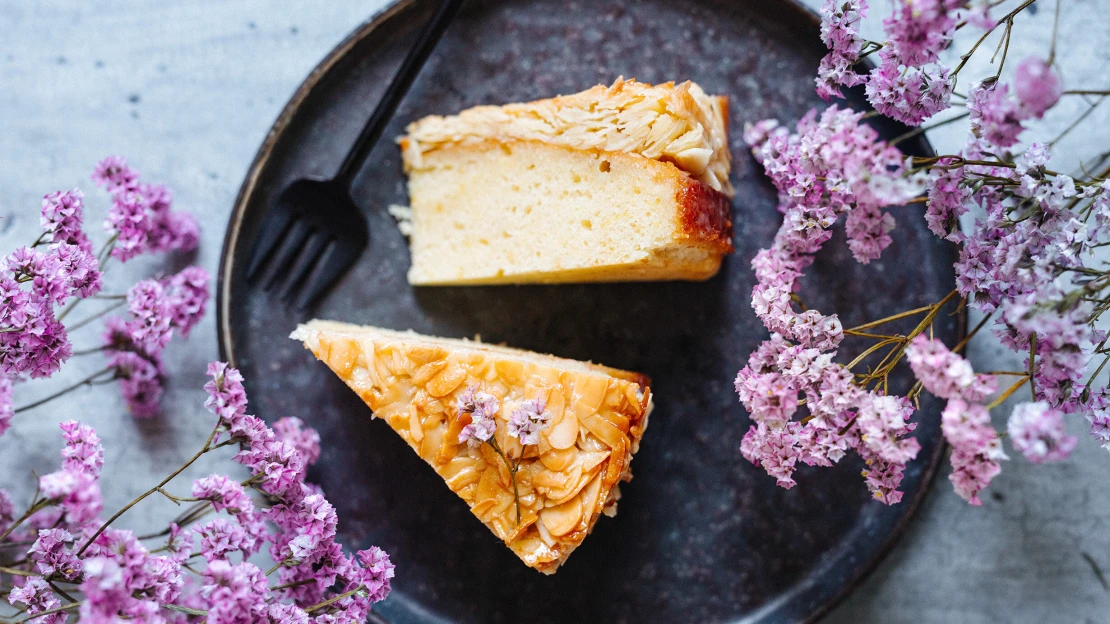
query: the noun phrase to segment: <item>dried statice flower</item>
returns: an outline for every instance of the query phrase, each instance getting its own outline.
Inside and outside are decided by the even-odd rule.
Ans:
[[[1062,82],[1056,72],[1048,65],[1046,61],[1037,57],[1029,57],[1018,64],[1014,81],[1016,96],[1021,105],[1029,115],[1038,119],[1042,118],[1045,112],[1057,103],[1064,91]]]
[[[59,424],[63,437],[66,443],[61,452],[63,459],[63,469],[77,473],[86,473],[94,477],[99,477],[104,461],[104,453],[100,438],[92,427],[74,420],[70,420]]]
[[[895,3],[894,12],[883,22],[893,54],[906,66],[917,67],[937,62],[939,58],[939,53],[947,47],[951,41],[957,21],[957,11],[965,7],[968,0],[913,0]]]
[[[256,553],[261,545],[257,539],[251,535],[237,522],[222,517],[218,517],[196,527],[192,530],[194,534],[200,537],[200,553],[209,564],[219,560],[227,560],[232,553],[241,553],[245,559]]]
[[[62,243],[74,245],[86,252],[92,252],[92,245],[82,228],[84,219],[83,194],[80,190],[75,188],[69,191],[57,191],[45,196],[42,203],[40,222],[45,234],[49,235],[47,240],[52,243]]]
[[[953,471],[949,478],[957,494],[975,506],[982,504],[979,494],[1001,470],[1000,461],[1008,459],[1003,450],[996,431],[991,424],[989,411],[984,406],[959,399],[949,401],[941,416],[942,431],[946,440],[952,447],[951,460]]]
[[[1022,122],[1029,116],[1021,110],[1021,106],[1009,94],[1009,87],[1005,84],[980,82],[971,88],[967,105],[972,133],[996,148],[1009,148],[1018,142],[1018,137],[1024,129]]]
[[[914,374],[926,390],[938,397],[946,399],[962,399],[973,402],[980,401],[995,391],[996,382],[994,377],[989,375],[977,375],[968,361],[959,355],[950,351],[941,341],[929,338],[922,334],[916,337],[906,349],[906,357]]]
[[[868,7],[866,0],[825,0],[820,8],[821,20],[821,38],[829,50],[828,54],[823,58],[819,66],[816,79],[817,93],[827,101],[834,97],[842,97],[841,88],[860,84],[864,79],[852,69],[862,53],[865,41],[859,36],[859,24],[866,15]]]
[[[265,576],[259,568],[251,563],[245,562],[235,565],[225,561],[213,561],[208,566],[204,574],[204,583],[201,593],[210,606],[207,618],[212,622],[249,624],[260,621],[263,613],[267,610],[266,602],[269,592]]]
[[[1015,448],[1021,452],[1030,462],[1041,463],[1065,460],[1078,442],[1077,437],[1066,435],[1063,412],[1053,408],[1043,401],[1022,403],[1016,406],[1010,416],[1007,427],[1010,438]]]
[[[465,442],[473,448],[491,439],[496,430],[495,414],[500,410],[500,403],[496,397],[488,393],[479,391],[477,385],[471,384],[460,396],[457,402],[457,409],[460,414],[470,414],[470,423],[463,427],[459,435],[459,443]]]
[[[310,466],[316,463],[321,453],[319,434],[314,429],[305,426],[304,422],[296,417],[283,417],[274,423],[273,428],[276,439],[291,444],[300,453],[306,465]]]
[[[870,72],[866,88],[868,100],[880,113],[909,125],[916,126],[941,111],[948,109],[953,86],[947,68],[937,65],[921,67],[903,65],[892,50],[885,48],[879,53],[880,64]]]
[[[158,280],[146,279],[136,283],[127,293],[128,308],[132,318],[129,324],[132,342],[149,353],[161,352],[172,338],[174,311],[171,307],[163,286]]]
[[[59,528],[39,531],[37,539],[28,552],[29,558],[35,561],[36,570],[45,577],[51,578],[57,578],[68,581],[75,581],[81,576],[82,568],[82,562],[70,549],[68,544],[74,541],[74,536],[64,529]]]
[[[546,398],[525,400],[512,412],[508,424],[508,431],[509,435],[517,438],[522,445],[533,445],[539,443],[539,434],[549,423],[551,415],[546,409]]]
[[[119,190],[132,187],[138,180],[138,174],[131,168],[122,156],[108,156],[95,166],[91,178],[98,187],[105,188],[108,192],[113,193]]]
[[[209,297],[209,288],[210,276],[202,267],[191,266],[163,281],[164,292],[172,326],[186,337],[203,316]]]
[[[51,588],[42,577],[33,576],[28,578],[22,587],[15,587],[8,596],[9,603],[13,605],[21,604],[25,606],[26,612],[30,617],[61,606],[61,602],[56,598]],[[68,614],[64,612],[55,612],[38,618],[33,618],[34,624],[65,624],[68,618]]]
[[[6,375],[0,374],[0,436],[11,426],[11,422],[14,416],[14,412],[12,398],[12,385],[11,381]]]
[[[120,388],[130,413],[136,418],[148,418],[157,414],[164,389],[164,376],[160,358],[153,359],[143,354],[131,351],[118,351],[110,354],[110,364],[115,370],[120,383]]]
[[[250,497],[239,482],[222,475],[213,474],[195,481],[192,488],[193,497],[211,501],[213,507],[216,512],[227,510],[231,515],[237,515],[254,511],[254,505]]]

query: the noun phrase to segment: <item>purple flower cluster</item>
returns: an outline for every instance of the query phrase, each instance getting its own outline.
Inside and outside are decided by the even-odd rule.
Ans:
[[[860,20],[866,14],[867,4],[861,0],[843,3],[827,0],[822,7],[822,39],[830,51],[818,67],[817,92],[822,98],[842,97],[841,88],[864,83],[868,99],[878,112],[910,125],[918,125],[938,112],[947,109],[954,85],[948,69],[939,63],[939,52],[949,45],[960,13],[966,6],[966,0],[916,0],[912,2],[895,2],[893,13],[883,21],[887,37],[885,43],[862,42],[858,33]],[[858,73],[854,68],[864,55],[879,50],[879,63],[867,74]]]
[[[160,280],[146,279],[138,282],[127,292],[128,318],[109,318],[104,339],[105,351],[120,383],[121,391],[132,414],[140,418],[151,417],[157,413],[164,383],[162,355],[176,330],[186,337],[203,315],[208,298],[209,274],[199,267],[189,267],[174,275]]]
[[[534,445],[539,443],[539,434],[549,423],[551,416],[546,410],[546,399],[541,398],[523,401],[512,413],[508,422],[507,430],[509,435],[518,439],[522,445]]]
[[[496,431],[495,415],[500,409],[500,403],[496,397],[488,393],[479,391],[476,384],[469,385],[457,401],[457,411],[460,415],[469,414],[470,422],[461,429],[459,436],[459,443],[466,442],[472,449],[491,439]]]
[[[111,255],[124,263],[140,254],[176,250],[189,251],[195,248],[199,240],[198,226],[194,218],[186,213],[176,213],[171,211],[172,199],[170,191],[164,186],[140,183],[138,174],[120,156],[110,156],[99,163],[91,177],[97,185],[105,188],[113,200],[104,226],[114,239]]]
[[[742,441],[741,452],[753,464],[761,466],[784,488],[794,487],[793,473],[799,464],[830,466],[838,462],[850,451],[855,451],[868,464],[864,474],[866,484],[876,499],[888,504],[898,503],[902,495],[898,489],[906,462],[914,458],[921,446],[909,435],[916,425],[907,421],[914,410],[907,400],[863,390],[853,383],[853,375],[843,366],[832,362],[833,353],[793,344],[775,332],[750,357],[747,366],[740,371],[735,381],[735,389],[754,422]],[[799,409],[800,399],[804,399],[810,416],[802,422],[792,419]]]
[[[18,248],[3,260],[3,272],[0,276],[0,326],[4,330],[0,335],[0,375],[14,379],[47,377],[56,372],[72,352],[66,329],[56,317],[55,308],[74,298],[83,299],[99,293],[101,288],[99,264],[88,239],[82,230],[83,216],[82,194],[77,189],[53,193],[44,197],[41,215],[43,234],[34,246]]]
[[[1064,413],[1058,409],[1050,407],[1047,402],[1038,401],[1016,405],[1010,416],[1007,427],[1010,438],[1015,448],[1022,452],[1027,460],[1036,463],[1059,461],[1066,458],[1074,448],[1078,441],[1076,437],[1065,434]]]
[[[91,427],[72,421],[61,424],[65,444],[62,469],[40,479],[40,501],[28,522],[32,529],[18,528],[11,537],[33,542],[25,557],[35,576],[15,576],[8,600],[31,616],[63,606],[53,582],[73,583],[81,594],[79,612],[80,622],[197,622],[196,616],[179,613],[181,608],[200,610],[211,623],[286,623],[327,624],[364,622],[372,605],[388,595],[394,568],[387,555],[376,546],[347,555],[335,540],[338,520],[334,509],[317,487],[304,482],[304,468],[319,458],[319,435],[296,419],[282,419],[273,430],[246,412],[247,402],[240,373],[224,363],[212,363],[207,406],[218,416],[218,429],[241,447],[236,459],[250,469],[251,477],[242,482],[217,474],[195,480],[191,495],[203,505],[186,514],[186,525],[204,517],[206,511],[218,514],[189,527],[171,523],[166,546],[151,551],[130,531],[101,524],[98,480],[104,460],[99,438]],[[274,590],[264,572],[248,559],[266,546],[280,569]],[[13,522],[14,510],[6,494],[0,491],[0,532]],[[63,624],[68,615],[62,610],[31,621]]]

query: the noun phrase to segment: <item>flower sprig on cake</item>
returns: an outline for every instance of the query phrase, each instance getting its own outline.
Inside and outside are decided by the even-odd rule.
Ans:
[[[456,412],[459,418],[469,419],[469,423],[462,427],[459,434],[459,444],[466,442],[471,449],[486,443],[501,459],[507,468],[514,496],[516,522],[519,526],[521,518],[520,498],[516,479],[524,454],[524,447],[538,444],[540,432],[549,425],[551,415],[546,410],[546,399],[539,398],[522,401],[512,412],[507,422],[507,434],[520,442],[522,449],[519,457],[511,458],[501,449],[496,440],[497,421],[495,417],[501,408],[500,401],[491,394],[480,390],[478,384],[470,384],[457,400]]]
[[[998,4],[942,0],[924,3],[898,2],[884,23],[886,41],[863,40],[858,28],[868,9],[866,1],[828,2],[823,6],[822,37],[830,51],[818,70],[817,91],[826,100],[841,96],[841,88],[862,85],[877,112],[913,126],[956,105],[967,109],[934,125],[968,119],[969,133],[962,150],[930,157],[905,157],[896,145],[928,128],[920,128],[888,142],[862,121],[869,115],[835,106],[804,116],[792,132],[770,119],[747,126],[745,138],[779,192],[784,221],[771,246],[758,253],[752,263],[757,279],[751,306],[771,333],[736,377],[736,391],[754,421],[740,448],[743,455],[789,489],[798,465],[832,466],[851,452],[863,458],[865,483],[876,499],[889,504],[900,501],[902,473],[919,452],[913,419],[920,392],[927,391],[948,402],[940,418],[943,435],[952,447],[950,479],[957,493],[973,505],[1008,458],[989,413],[1026,386],[1031,400],[1013,408],[1007,427],[1010,443],[1029,461],[1040,463],[1065,459],[1079,441],[1065,432],[1065,416],[1082,413],[1096,439],[1110,449],[1110,417],[1106,380],[1098,378],[1110,358],[1105,333],[1095,326],[1109,306],[1110,273],[1095,258],[1096,249],[1110,242],[1110,171],[1105,154],[1085,161],[1074,177],[1050,168],[1051,148],[1062,138],[1019,146],[1028,126],[1044,116],[1065,95],[1105,99],[1110,91],[1096,89],[1064,90],[1051,49],[1046,57],[1022,60],[1010,85],[1002,77],[1016,16],[1036,1],[1024,0],[998,20],[987,15]],[[893,217],[886,207],[925,203],[925,223],[934,234],[961,245],[953,291],[934,303],[845,329],[837,316],[804,307],[799,280],[843,216],[849,250],[860,263],[875,262],[892,242]],[[1023,369],[977,374],[959,352],[993,318],[995,335],[1026,360]],[[966,338],[949,348],[933,335],[939,315],[961,310],[969,305],[984,317]],[[997,31],[996,73],[970,85],[965,98],[954,89],[971,56]],[[953,68],[942,62],[957,27],[983,28],[981,35]],[[910,388],[891,388],[891,373],[905,359],[917,380]],[[841,342],[848,335],[869,346],[841,359]],[[867,73],[858,62],[874,53],[879,64]],[[888,329],[909,321],[908,332]]]

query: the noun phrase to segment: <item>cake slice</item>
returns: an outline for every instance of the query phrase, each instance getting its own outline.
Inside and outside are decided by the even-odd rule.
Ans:
[[[449,117],[429,116],[410,124],[400,142],[410,195],[412,265],[407,278],[414,285],[584,282],[646,280],[704,280],[714,275],[732,246],[730,159],[727,140],[727,97],[708,95],[693,82],[652,85],[619,79],[610,87],[598,86],[576,94],[521,104],[475,107]]]
[[[529,566],[549,575],[554,572],[593,529],[600,514],[615,515],[620,482],[631,480],[630,461],[637,449],[652,407],[648,377],[602,366],[499,346],[316,320],[299,326],[290,337],[301,341],[363,399],[375,416],[384,420],[431,466],[484,524]],[[489,442],[474,444],[460,441],[460,435],[472,418],[460,405],[479,391],[496,397],[495,430]],[[534,444],[524,445],[509,433],[509,415],[525,401],[540,400],[549,419]],[[517,466],[514,479],[507,462]]]

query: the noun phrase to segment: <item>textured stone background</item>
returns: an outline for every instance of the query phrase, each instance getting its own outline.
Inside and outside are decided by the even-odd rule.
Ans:
[[[238,0],[168,3],[155,0],[0,0],[0,249],[8,250],[36,237],[39,199],[46,191],[79,185],[86,189],[90,214],[103,214],[107,201],[87,180],[93,163],[108,153],[126,154],[147,179],[172,186],[178,206],[202,217],[203,242],[196,258],[144,259],[108,276],[106,292],[119,292],[135,278],[193,263],[215,270],[227,215],[245,170],[281,106],[314,64],[337,42],[384,3]],[[954,495],[943,474],[905,537],[871,577],[826,619],[830,622],[1101,622],[1110,606],[1110,590],[1100,582],[1093,565],[1109,568],[1110,456],[1085,437],[1069,462],[1037,468],[1016,457],[993,484],[982,508],[970,508]],[[114,386],[82,390],[75,398],[19,417],[0,445],[0,485],[29,497],[29,470],[47,473],[57,466],[57,422],[79,416],[108,438],[105,480],[122,486],[105,491],[105,508],[117,508],[173,465],[192,454],[209,430],[211,419],[203,407],[204,363],[216,357],[214,320],[211,314],[188,341],[174,341],[167,356],[170,379],[163,417],[142,423],[120,418],[124,408]],[[1059,60],[1070,88],[1108,88],[1110,51],[1103,45],[1110,0],[1065,0],[1061,22]],[[1053,0],[1043,0],[1016,21],[1010,60],[1048,51],[1055,7]],[[1090,155],[1110,147],[1110,105],[1059,144],[1061,151]],[[1074,97],[1053,111],[1030,139],[1050,140],[1087,106]],[[971,356],[981,371],[1021,366],[988,339],[972,343]],[[97,355],[71,361],[57,385],[77,380],[101,366]],[[174,511],[160,499],[134,512],[133,522],[148,525]],[[954,124],[930,135],[941,149],[958,149],[964,126]],[[19,387],[18,405],[49,392],[54,381]],[[96,329],[75,332],[77,348],[96,342]],[[887,3],[877,2],[867,28],[875,30]],[[225,459],[192,469],[185,478],[201,476]],[[99,303],[87,301],[73,319],[94,311]],[[1072,157],[1056,168],[1066,170],[1079,162]],[[988,71],[978,62],[969,73]]]

